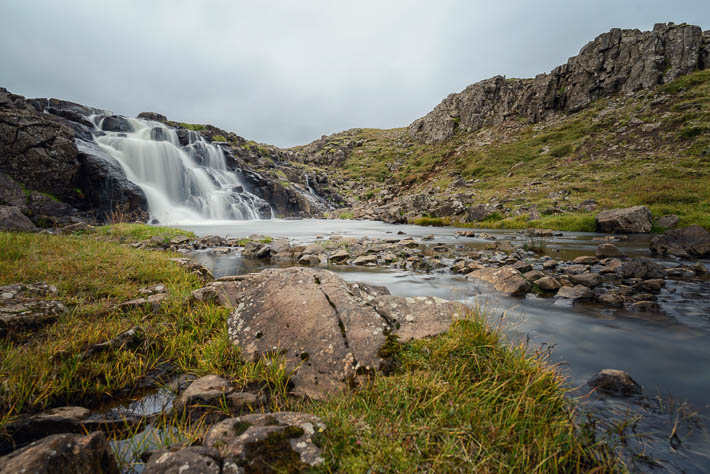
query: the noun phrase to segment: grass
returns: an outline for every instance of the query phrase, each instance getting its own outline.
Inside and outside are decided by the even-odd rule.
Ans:
[[[416,225],[423,226],[437,226],[437,227],[449,225],[449,219],[444,218],[432,217],[420,217],[412,220],[411,219],[411,223]]]
[[[177,235],[183,231],[124,224],[83,235],[57,235],[0,233],[0,284],[45,281],[58,287],[60,299],[72,310],[55,323],[24,337],[0,341],[0,429],[19,414],[70,404],[94,406],[107,399],[120,398],[161,364],[170,363],[179,372],[223,375],[238,386],[262,386],[275,410],[305,410],[321,416],[329,426],[321,440],[325,461],[319,472],[575,471],[582,470],[611,471],[619,467],[618,460],[573,422],[574,406],[565,396],[562,379],[543,357],[522,346],[510,346],[476,314],[454,324],[447,333],[434,338],[400,344],[390,337],[386,350],[395,359],[391,375],[378,374],[365,381],[359,389],[337,395],[322,403],[287,397],[289,375],[278,357],[249,363],[242,360],[240,350],[230,343],[226,323],[228,310],[214,305],[189,303],[186,297],[203,283],[170,260],[170,252],[138,250],[105,238],[142,239],[150,234]],[[136,310],[122,314],[111,309],[114,304],[135,297],[139,288],[160,283],[169,289],[169,300],[155,313]],[[166,444],[185,439],[198,441],[208,426],[203,422],[172,416],[155,423],[161,431],[158,442]],[[141,326],[146,340],[137,348],[118,347],[83,359],[81,353],[93,343],[104,341],[133,326]]]
[[[195,234],[191,232],[168,227],[156,226],[145,224],[120,223],[96,228],[97,235],[104,236],[120,241],[139,241],[149,239],[156,236],[161,237],[166,242],[176,237],[183,236],[194,238]]]
[[[344,165],[326,166],[333,179],[353,182],[358,195],[367,195],[370,190],[382,189],[384,184],[398,187],[400,195],[425,193],[438,200],[460,195],[467,206],[496,201],[506,206],[501,219],[476,226],[510,228],[543,227],[569,231],[591,231],[593,217],[600,210],[646,204],[656,217],[671,213],[680,216],[680,226],[698,224],[710,230],[710,69],[677,78],[671,83],[633,97],[617,96],[598,100],[585,110],[536,124],[515,120],[473,132],[459,132],[444,142],[425,144],[410,139],[406,129],[355,129],[332,135],[325,140],[319,153],[325,158],[340,148],[348,151]],[[544,216],[539,219],[520,219],[519,214],[529,214],[532,207]],[[585,211],[582,203],[595,199],[598,207],[593,211]],[[427,209],[412,209],[406,217],[412,220]],[[545,211],[553,207],[562,211],[560,215],[546,216]],[[341,148],[348,142],[361,143],[356,147]]]

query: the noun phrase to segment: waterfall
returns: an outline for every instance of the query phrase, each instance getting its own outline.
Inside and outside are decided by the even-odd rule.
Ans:
[[[208,142],[198,133],[188,130],[170,128],[159,122],[115,116],[96,115],[89,118],[96,127],[95,142],[121,165],[128,179],[140,187],[146,195],[151,220],[155,219],[162,224],[193,223],[211,220],[247,220],[271,217],[271,208],[267,202],[246,191],[238,175],[228,169],[224,152],[220,147]]]

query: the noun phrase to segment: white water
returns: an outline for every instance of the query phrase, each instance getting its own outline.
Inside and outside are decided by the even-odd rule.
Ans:
[[[221,148],[206,141],[196,132],[189,131],[189,143],[182,148],[176,131],[158,122],[130,118],[126,118],[131,130],[127,132],[105,132],[94,139],[104,151],[119,162],[129,180],[138,185],[146,195],[151,220],[156,219],[162,224],[182,224],[234,220],[251,220],[260,218],[258,208],[269,210],[268,204],[258,197],[240,189],[243,185],[236,173],[228,170],[224,153]],[[100,129],[105,116],[92,116],[91,121]]]

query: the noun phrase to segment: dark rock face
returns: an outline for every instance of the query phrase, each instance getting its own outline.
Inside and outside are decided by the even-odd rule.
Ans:
[[[650,247],[652,254],[661,256],[672,255],[684,258],[702,258],[710,256],[710,232],[697,225],[678,229],[665,231],[661,236],[654,237],[651,242]]]
[[[631,233],[647,233],[651,231],[652,227],[652,216],[650,210],[644,206],[634,206],[634,207],[604,211],[597,214],[596,218],[597,231],[607,233],[618,233],[622,234]]]
[[[119,470],[112,452],[104,434],[100,432],[96,432],[83,436],[76,434],[59,434],[48,436],[8,455],[0,459],[0,474],[12,474],[24,472],[39,474],[92,474],[96,473],[113,474],[119,474]]]
[[[621,266],[621,273],[624,278],[638,278],[643,280],[654,279],[662,279],[665,277],[665,273],[662,267],[647,258],[641,257],[629,260]]]
[[[629,374],[623,371],[614,369],[605,369],[597,373],[588,381],[588,385],[601,392],[624,397],[641,394],[642,390],[639,384],[631,378]]]
[[[61,200],[67,201],[74,198],[75,176],[78,167],[77,150],[74,144],[74,131],[60,119],[52,115],[39,113],[25,102],[24,98],[10,93],[0,87],[0,171],[5,173],[29,189],[51,194]]]
[[[409,125],[409,136],[429,143],[448,139],[458,130],[473,131],[485,126],[500,124],[508,117],[522,116],[531,122],[537,122],[556,112],[573,112],[581,110],[597,99],[620,92],[631,93],[669,82],[682,75],[707,67],[710,54],[710,41],[706,43],[702,28],[690,25],[657,24],[651,32],[615,29],[601,35],[581,49],[580,53],[548,74],[541,74],[533,79],[508,79],[498,76],[470,85],[462,92],[450,95],[431,112]]]
[[[13,206],[0,206],[0,231],[6,231],[10,230],[15,231],[34,231],[38,229],[36,227],[31,220],[24,215],[19,207]]]

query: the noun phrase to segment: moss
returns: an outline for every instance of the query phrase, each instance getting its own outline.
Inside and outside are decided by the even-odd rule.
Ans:
[[[436,217],[420,217],[411,220],[411,223],[416,225],[423,226],[434,226],[438,227],[445,226],[449,225],[450,220],[446,218]]]
[[[222,135],[217,134],[212,136],[212,141],[217,142],[225,142],[228,140]]]

